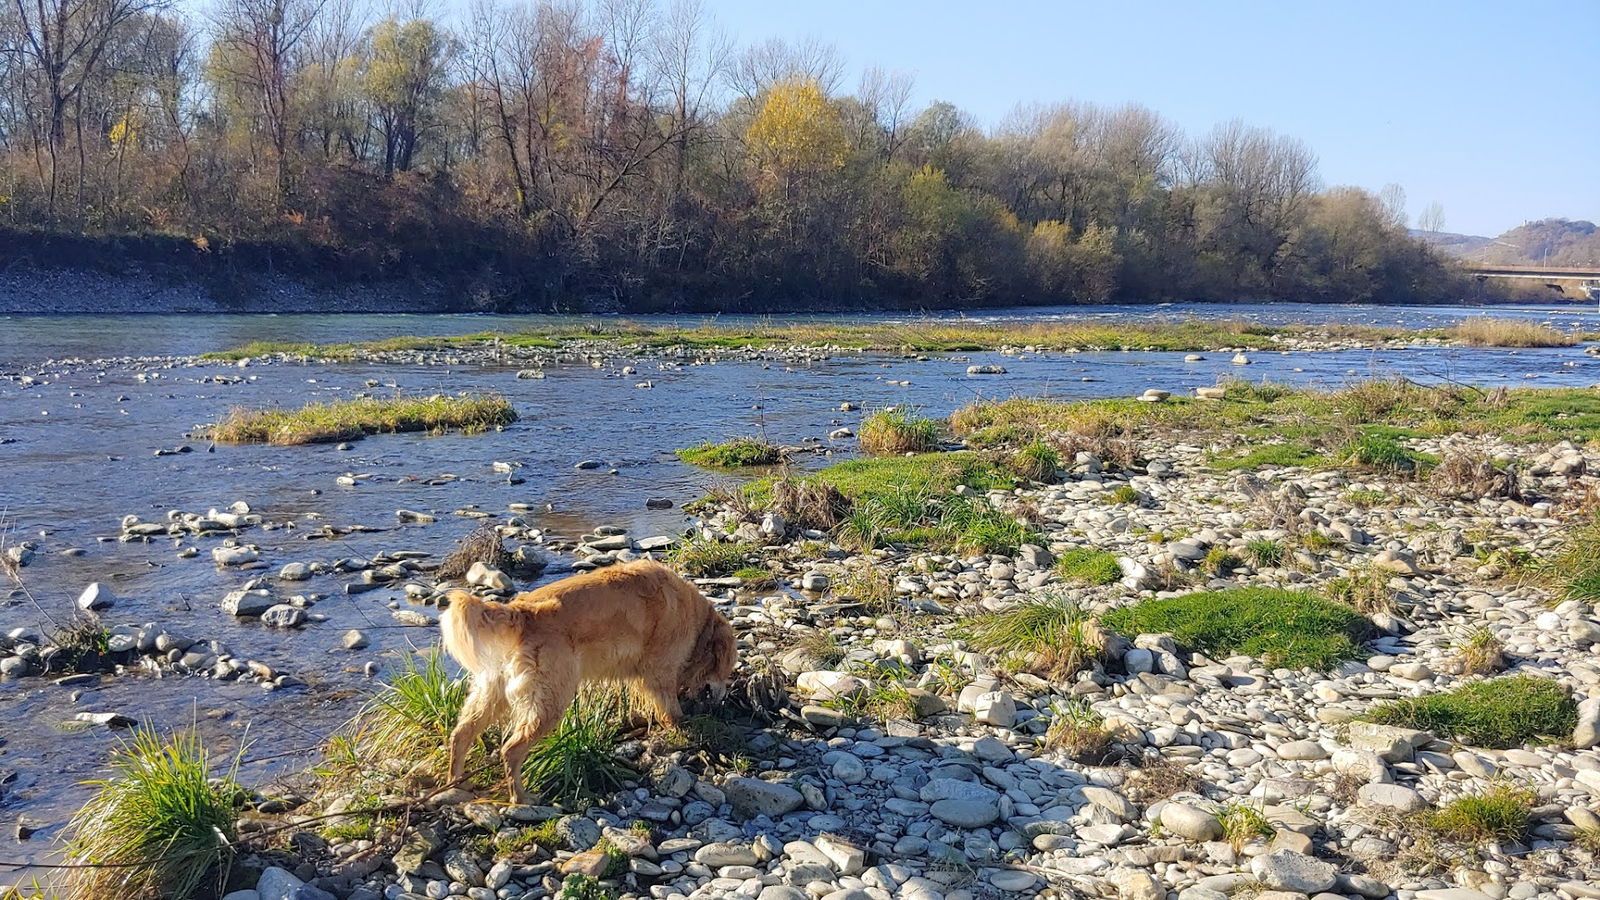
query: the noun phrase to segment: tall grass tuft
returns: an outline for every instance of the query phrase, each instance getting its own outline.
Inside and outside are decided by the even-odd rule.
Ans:
[[[958,631],[980,651],[1022,656],[1029,667],[1059,679],[1067,678],[1091,664],[1102,652],[1097,630],[1088,616],[1065,595],[1046,594],[1000,610],[983,614],[968,620]]]
[[[1061,456],[1057,451],[1044,442],[1036,440],[1029,443],[1013,454],[1008,463],[1010,470],[1020,478],[1043,483],[1048,483],[1056,480],[1057,471],[1061,463]]]
[[[177,732],[165,739],[149,727],[137,729],[127,743],[116,750],[110,763],[111,777],[93,783],[98,792],[74,815],[68,827],[67,853],[76,863],[114,867],[71,870],[68,896],[90,900],[151,900],[192,897],[211,876],[220,885],[236,834],[239,789],[233,780],[238,760],[217,783],[210,778],[213,762],[200,737],[192,731]]]
[[[620,687],[595,685],[583,688],[556,729],[532,750],[523,771],[529,788],[548,800],[568,807],[607,797],[637,774],[613,754],[631,712],[629,693]]]
[[[1591,604],[1600,602],[1600,520],[1572,528],[1563,538],[1559,552],[1548,568],[1548,575],[1561,599]]]
[[[1478,793],[1462,795],[1427,816],[1425,821],[1429,829],[1448,839],[1462,843],[1519,842],[1526,838],[1533,808],[1538,798],[1537,793],[1528,788],[1502,782],[1495,783]]]
[[[687,574],[694,577],[724,577],[746,567],[748,558],[756,552],[751,544],[713,540],[697,537],[681,543],[668,553],[668,558],[673,564]]]
[[[859,430],[860,446],[869,453],[892,455],[930,452],[939,449],[942,428],[937,420],[920,417],[902,406],[873,412],[864,419]]]

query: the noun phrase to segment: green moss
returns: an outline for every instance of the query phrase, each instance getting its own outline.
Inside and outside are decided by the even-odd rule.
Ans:
[[[1272,665],[1328,669],[1342,661],[1361,657],[1361,642],[1371,633],[1372,624],[1349,608],[1307,593],[1265,588],[1239,588],[1220,591],[1187,594],[1178,597],[1148,600],[1112,611],[1105,618],[1106,625],[1129,637],[1144,633],[1170,633],[1179,643],[1215,657],[1242,654],[1264,659]]]
[[[1431,731],[1440,736],[1483,747],[1506,750],[1526,743],[1566,740],[1576,727],[1576,703],[1563,686],[1551,680],[1522,675],[1473,683],[1452,691],[1386,702],[1373,709],[1368,718],[1375,722]]]
[[[1105,585],[1117,582],[1123,576],[1115,554],[1089,548],[1074,548],[1063,553],[1056,561],[1056,572],[1067,580],[1088,585]]]
[[[695,447],[676,450],[676,455],[685,462],[706,468],[717,469],[728,469],[769,466],[782,462],[782,451],[776,446],[752,437],[741,437],[733,440],[715,444],[707,442]]]

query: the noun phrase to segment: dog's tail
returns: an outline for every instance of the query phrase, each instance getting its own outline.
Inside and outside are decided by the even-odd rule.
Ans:
[[[452,590],[447,595],[449,605],[440,620],[443,647],[464,669],[474,674],[501,665],[510,649],[505,637],[510,630],[506,627],[517,614],[517,610],[504,604],[486,602],[463,590]]]

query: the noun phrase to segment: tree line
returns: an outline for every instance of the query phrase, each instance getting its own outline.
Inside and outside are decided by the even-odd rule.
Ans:
[[[427,278],[447,284],[473,307],[534,309],[582,303],[630,309],[775,309],[804,304],[925,306],[1163,300],[1444,301],[1460,293],[1453,270],[1408,233],[1394,197],[1319,183],[1315,154],[1299,140],[1234,121],[1192,137],[1142,105],[1109,108],[1074,102],[1020,108],[990,129],[945,101],[916,107],[910,77],[873,68],[848,87],[838,53],[814,41],[731,46],[697,0],[477,0],[453,22],[412,11],[377,12],[353,0],[218,0],[200,15],[163,0],[0,0],[0,224],[15,246],[114,247],[126,257],[213,267],[263,267],[327,279]]]

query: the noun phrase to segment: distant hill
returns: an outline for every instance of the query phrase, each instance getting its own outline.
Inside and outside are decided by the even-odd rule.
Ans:
[[[1468,261],[1501,265],[1600,266],[1600,229],[1591,221],[1552,218],[1528,222],[1507,231],[1495,238],[1449,233],[1412,230],[1413,236],[1430,244],[1451,256]]]
[[[1463,259],[1470,258],[1475,253],[1491,243],[1494,239],[1482,236],[1442,232],[1433,232],[1411,229],[1410,234],[1415,238],[1425,242],[1451,257]]]

